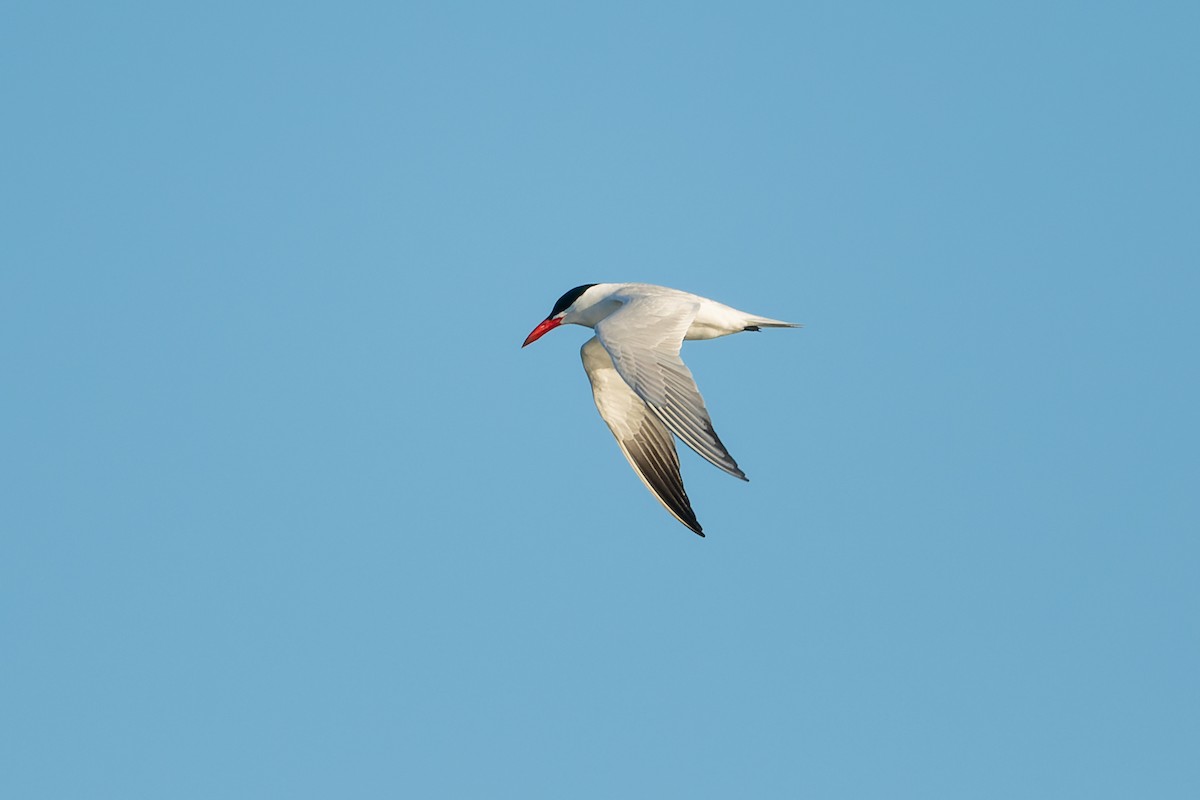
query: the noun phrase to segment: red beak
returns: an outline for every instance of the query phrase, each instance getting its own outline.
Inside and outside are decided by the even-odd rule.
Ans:
[[[562,318],[548,318],[538,324],[527,337],[522,345],[524,347],[530,344],[551,330],[559,326],[562,322]]]

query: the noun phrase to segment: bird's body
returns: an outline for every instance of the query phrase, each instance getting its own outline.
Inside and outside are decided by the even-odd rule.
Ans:
[[[522,346],[526,346],[561,324],[576,324],[592,328],[597,334],[582,347],[581,356],[590,380],[597,407],[635,471],[652,493],[676,518],[699,535],[704,535],[684,490],[672,433],[712,464],[738,478],[747,479],[716,434],[693,377],[678,355],[683,340],[702,340],[767,327],[800,327],[792,323],[750,314],[697,295],[665,287],[639,283],[585,284],[569,291],[557,301],[549,316],[532,331]]]
[[[759,327],[800,327],[794,324],[749,314],[707,298],[679,290],[643,283],[609,283],[587,285],[584,292],[574,301],[570,313],[561,321],[565,324],[577,324],[592,328],[625,306],[636,301],[647,314],[656,317],[683,317],[693,306],[695,311],[682,338],[688,340],[699,340],[715,338]]]

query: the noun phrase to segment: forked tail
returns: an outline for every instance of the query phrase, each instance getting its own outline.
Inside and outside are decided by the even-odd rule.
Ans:
[[[757,331],[763,328],[800,328],[804,325],[797,323],[793,323],[762,317],[748,317],[746,326],[743,330],[750,331]]]

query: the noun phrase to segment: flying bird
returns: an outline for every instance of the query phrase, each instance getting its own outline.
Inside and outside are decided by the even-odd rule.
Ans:
[[[675,518],[698,535],[705,536],[684,489],[672,433],[713,465],[738,478],[748,480],[715,432],[702,397],[690,372],[679,356],[683,340],[702,340],[769,327],[785,328],[802,326],[740,311],[707,298],[674,289],[642,283],[602,283],[577,286],[559,297],[548,316],[524,339],[523,348],[564,323],[591,327],[596,334],[581,347],[582,362],[590,380],[597,409],[636,473],[650,491]]]

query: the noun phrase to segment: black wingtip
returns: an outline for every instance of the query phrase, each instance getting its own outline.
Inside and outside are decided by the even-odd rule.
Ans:
[[[702,538],[706,538],[705,534],[702,530],[693,528],[693,530],[698,536]]]

